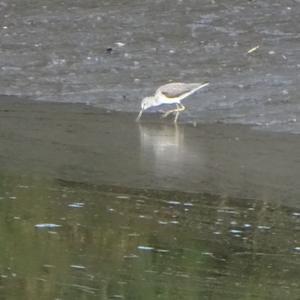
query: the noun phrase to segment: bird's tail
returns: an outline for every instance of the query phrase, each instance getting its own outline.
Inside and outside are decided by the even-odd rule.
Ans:
[[[196,88],[194,89],[197,90],[198,90],[207,86],[211,83],[208,82],[206,81],[202,83]]]

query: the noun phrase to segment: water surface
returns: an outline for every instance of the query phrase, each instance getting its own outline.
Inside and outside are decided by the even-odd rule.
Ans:
[[[217,299],[299,299],[300,227],[300,211],[268,202],[212,196],[208,194],[193,194],[95,186],[56,180],[39,180],[26,176],[10,176],[0,175],[0,194],[1,250],[0,255],[1,297],[12,299]]]

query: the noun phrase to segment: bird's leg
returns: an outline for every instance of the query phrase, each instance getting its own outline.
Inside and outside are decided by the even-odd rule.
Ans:
[[[173,109],[168,111],[163,114],[162,118],[164,118],[171,114],[172,113],[176,112],[176,113],[184,110],[185,108],[181,103],[177,104],[176,102],[176,109]]]
[[[171,109],[173,110],[166,111],[162,116],[162,118],[166,118],[168,116],[172,113],[176,112],[178,110],[176,109]]]
[[[175,117],[174,122],[174,123],[178,123],[177,122],[179,115],[180,112],[185,110],[185,106],[180,103],[175,105],[177,106],[177,109]]]
[[[142,109],[141,109],[138,116],[137,115],[136,122],[139,122],[140,119],[144,110]]]
[[[178,123],[177,122],[179,115],[180,111],[178,110],[177,110],[175,115],[174,122],[174,123]],[[179,109],[179,105],[177,104],[176,103],[177,109]]]

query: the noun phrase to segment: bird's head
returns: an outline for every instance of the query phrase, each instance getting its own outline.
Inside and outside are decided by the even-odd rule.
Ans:
[[[151,106],[155,106],[154,97],[147,97],[143,98],[143,99],[141,103],[141,109],[137,118],[136,117],[136,121],[139,121],[140,117],[141,118],[143,111],[151,107]]]
[[[143,98],[143,99],[141,103],[141,109],[144,110],[148,109],[149,107],[154,106],[154,97],[147,97]]]

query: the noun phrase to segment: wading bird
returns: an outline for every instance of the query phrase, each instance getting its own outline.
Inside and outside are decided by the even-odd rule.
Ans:
[[[146,97],[142,100],[141,105],[141,109],[137,118],[136,117],[136,121],[139,121],[141,117],[143,112],[149,108],[154,106],[158,106],[164,104],[176,104],[176,108],[168,111],[164,113],[162,117],[164,118],[171,114],[171,113],[175,113],[174,123],[176,123],[178,119],[180,112],[185,111],[185,106],[180,102],[185,98],[202,88],[209,85],[209,82],[199,83],[187,83],[173,82],[175,83],[170,83],[159,87],[155,92],[154,96]]]

